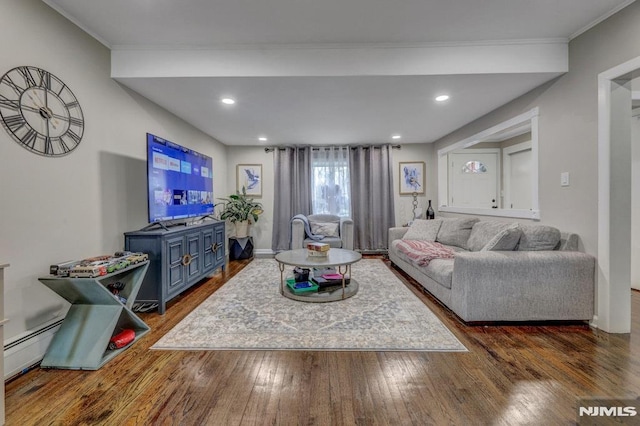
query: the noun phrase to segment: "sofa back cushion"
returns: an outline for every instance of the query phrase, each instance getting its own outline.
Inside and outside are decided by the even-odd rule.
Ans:
[[[554,250],[559,245],[561,234],[557,228],[544,225],[521,225],[520,228],[522,232],[517,250],[522,251]]]
[[[515,223],[501,231],[484,246],[480,251],[512,251],[516,249],[522,234],[519,224]]]
[[[493,250],[514,250],[518,243],[521,234],[518,228],[518,223],[511,223],[487,220],[489,221],[480,221],[474,224],[467,244],[470,251]]]
[[[467,244],[473,225],[480,220],[476,218],[442,218],[442,223],[438,232],[436,241],[449,246],[455,246],[466,249],[468,248]]]
[[[421,219],[415,219],[403,237],[402,240],[420,240],[424,241],[435,242],[439,230],[442,223],[442,219],[427,220]]]

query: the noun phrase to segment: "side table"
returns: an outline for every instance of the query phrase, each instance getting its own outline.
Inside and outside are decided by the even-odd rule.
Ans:
[[[53,338],[41,363],[41,367],[50,368],[96,370],[127,348],[151,329],[131,310],[141,284],[149,266],[149,261],[145,261],[106,275],[93,278],[78,278],[51,276],[39,278],[39,281],[72,304],[58,331]],[[135,340],[123,348],[111,350],[107,348],[111,337],[119,333],[123,329],[133,329],[135,333]],[[127,299],[126,304],[121,303],[108,289],[108,284],[120,282],[126,286],[119,294]]]
[[[235,260],[248,259],[253,257],[253,237],[249,236],[245,237],[229,237],[229,260]]]

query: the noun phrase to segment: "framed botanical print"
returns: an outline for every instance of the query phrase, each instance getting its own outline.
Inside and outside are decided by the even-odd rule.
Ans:
[[[399,165],[399,183],[400,181],[399,190],[400,195],[409,195],[414,193],[421,194],[425,194],[425,162],[400,162]]]
[[[241,193],[244,186],[247,195],[254,197],[262,197],[262,164],[237,164],[237,191]]]

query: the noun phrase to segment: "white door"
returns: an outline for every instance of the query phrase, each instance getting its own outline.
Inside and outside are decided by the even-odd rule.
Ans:
[[[526,142],[520,144],[505,148],[503,157],[504,175],[504,208],[509,209],[515,209],[532,210],[532,153],[531,142]]]
[[[450,154],[450,178],[449,205],[456,207],[481,208],[499,208],[497,195],[499,190],[498,179],[499,174],[498,165],[498,152],[486,152],[486,150],[478,150],[468,149],[463,151]]]

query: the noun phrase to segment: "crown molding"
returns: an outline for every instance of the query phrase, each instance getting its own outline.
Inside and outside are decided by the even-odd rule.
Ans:
[[[570,41],[584,33],[610,17],[631,4],[635,2],[635,0],[628,0],[596,19],[590,23],[584,26],[569,36],[569,41]]]
[[[496,40],[465,41],[453,42],[396,43],[317,43],[295,44],[236,44],[214,45],[112,45],[111,50],[137,50],[158,51],[171,50],[175,51],[186,50],[209,50],[213,51],[220,50],[236,50],[240,51],[247,50],[287,50],[340,49],[413,49],[460,47],[495,46],[526,45],[563,44],[567,44],[569,40],[565,38],[546,38],[540,39]]]
[[[108,48],[111,49],[111,45],[103,38],[89,29],[80,21],[76,17],[69,13],[64,9],[54,2],[50,0],[42,0],[45,4],[67,19],[83,31]]]

